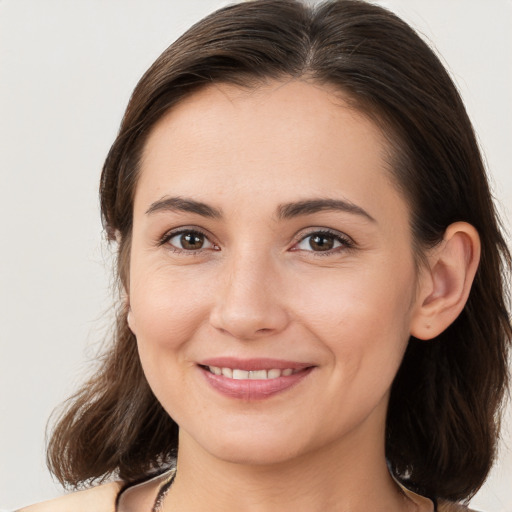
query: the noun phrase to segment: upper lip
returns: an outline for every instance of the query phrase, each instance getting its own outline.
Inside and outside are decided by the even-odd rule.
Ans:
[[[203,360],[197,364],[204,366],[210,366],[215,367],[237,369],[249,371],[279,369],[291,369],[298,370],[310,367],[315,365],[309,363],[304,363],[295,361],[267,358],[260,358],[242,359],[230,357],[216,357]]]

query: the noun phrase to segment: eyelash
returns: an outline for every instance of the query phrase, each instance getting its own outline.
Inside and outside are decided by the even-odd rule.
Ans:
[[[293,251],[302,251],[310,253],[316,257],[330,256],[339,252],[349,250],[355,248],[355,244],[351,238],[337,231],[327,229],[315,229],[306,234],[301,234],[297,239],[297,241],[292,248]],[[304,242],[309,238],[311,238],[316,235],[322,236],[334,239],[334,241],[339,243],[339,246],[323,251],[304,250],[296,247],[301,243]]]
[[[316,257],[328,256],[337,253],[341,251],[353,249],[355,245],[352,239],[342,233],[324,228],[313,230],[306,234],[303,233],[296,237],[296,241],[290,250],[295,251],[301,251],[312,254]],[[183,228],[168,232],[158,241],[157,246],[167,245],[172,252],[189,255],[197,255],[206,250],[219,250],[219,247],[211,241],[207,234],[195,228]],[[212,247],[202,248],[196,250],[190,249],[183,249],[175,246],[169,242],[174,238],[184,234],[197,235],[204,238]],[[297,248],[300,243],[304,242],[315,235],[322,236],[334,239],[334,241],[339,243],[339,246],[323,251],[316,251]]]
[[[190,256],[197,255],[201,253],[205,250],[213,249],[218,250],[218,246],[211,241],[208,235],[201,231],[195,228],[182,228],[180,229],[171,231],[166,233],[158,242],[157,246],[162,246],[167,244],[169,250],[176,253],[190,255]],[[185,234],[194,235],[202,237],[206,241],[212,245],[212,247],[205,248],[201,248],[196,250],[189,250],[180,248],[173,245],[169,242],[174,238]]]

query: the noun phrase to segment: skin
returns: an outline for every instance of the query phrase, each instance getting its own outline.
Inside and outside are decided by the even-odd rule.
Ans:
[[[460,221],[449,226],[440,244],[426,252],[420,269],[414,265],[408,206],[394,186],[386,161],[387,146],[377,127],[346,104],[337,92],[301,80],[246,90],[224,85],[208,87],[179,104],[155,126],[146,145],[135,199],[133,242],[131,255],[128,323],[137,337],[143,369],[158,399],[180,426],[178,474],[162,507],[163,512],[208,511],[351,511],[433,511],[431,501],[399,488],[387,471],[384,449],[385,418],[391,384],[401,360],[410,334],[426,341],[438,335],[458,316],[467,299],[480,257],[480,240],[474,227]],[[211,387],[197,362],[216,356],[247,358],[268,357],[306,363],[313,368],[294,386],[264,400],[253,396],[227,397]],[[28,512],[113,511],[121,483],[109,483],[24,509]],[[151,510],[160,483],[153,480],[122,495],[120,512]],[[341,208],[310,209],[282,206],[314,199],[344,201]],[[185,231],[196,231],[195,245],[182,246]],[[468,509],[441,502],[439,512]]]
[[[428,339],[453,320],[464,303],[478,256],[477,237],[469,225],[455,225],[443,244],[429,256],[430,270],[418,273],[413,255],[408,206],[393,183],[386,159],[386,143],[378,128],[367,118],[349,107],[335,91],[303,81],[276,82],[251,90],[225,85],[210,86],[180,103],[155,126],[144,149],[139,182],[136,189],[128,297],[130,309],[128,321],[137,338],[143,369],[156,396],[180,427],[180,447],[177,477],[162,510],[335,511],[432,510],[429,500],[406,497],[388,474],[384,451],[385,420],[390,388],[411,334]],[[236,399],[221,394],[208,384],[198,363],[220,355],[244,359],[264,357],[306,363],[314,369],[295,386],[264,400]],[[279,214],[285,204],[317,199],[343,201],[352,206],[343,210],[333,208],[287,217]],[[161,206],[171,196],[202,202],[218,215]],[[198,232],[202,248],[183,248],[181,235],[186,230]],[[313,234],[328,231],[323,242],[335,245],[326,252],[311,243]]]

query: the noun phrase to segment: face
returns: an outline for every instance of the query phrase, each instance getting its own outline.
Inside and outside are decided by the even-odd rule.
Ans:
[[[407,205],[392,182],[385,158],[386,146],[376,125],[347,105],[335,91],[305,82],[291,81],[248,90],[226,85],[211,86],[193,95],[168,113],[154,128],[145,147],[135,198],[129,297],[129,324],[137,338],[142,366],[155,395],[180,428],[180,451],[187,445],[224,460],[261,464],[287,460],[327,448],[332,451],[356,440],[382,439],[389,391],[405,350],[414,313],[416,280]]]

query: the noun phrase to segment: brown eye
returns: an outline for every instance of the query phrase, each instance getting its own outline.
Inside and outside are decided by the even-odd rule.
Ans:
[[[317,234],[309,237],[309,244],[312,250],[317,251],[326,251],[331,249],[334,247],[335,241],[334,237],[331,235]]]
[[[339,235],[334,233],[326,232],[314,232],[303,238],[294,246],[294,250],[298,250],[312,252],[327,252],[335,250],[339,248],[347,248],[352,247],[352,242],[341,234]]]
[[[186,251],[198,251],[202,249],[212,248],[213,245],[208,239],[205,235],[199,232],[191,231],[183,231],[183,232],[175,234],[168,238],[168,243],[175,248],[179,250]]]
[[[181,245],[184,249],[189,250],[194,250],[201,249],[204,244],[204,236],[194,233],[181,234],[180,239]]]

